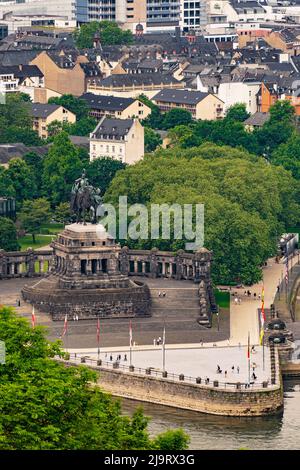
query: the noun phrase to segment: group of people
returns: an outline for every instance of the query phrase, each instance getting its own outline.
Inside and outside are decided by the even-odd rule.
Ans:
[[[155,345],[161,345],[162,343],[162,339],[160,336],[159,338],[155,339],[157,338],[154,338],[153,343]]]
[[[244,296],[246,297],[250,297],[252,296],[252,292],[249,290],[245,291],[247,290],[244,291]],[[261,299],[261,295],[259,292],[258,296],[255,291],[253,294],[254,299],[258,298],[259,300]]]
[[[73,321],[79,321],[79,316],[76,314],[74,314],[73,317]]]
[[[235,367],[234,364],[231,368],[232,373],[236,372],[234,371],[236,370],[239,375],[240,369],[238,365],[235,369]],[[222,373],[222,370],[218,364],[217,366],[217,373],[220,374]],[[225,377],[227,377],[227,370],[225,370],[224,373]]]
[[[161,292],[159,290],[158,295],[160,297],[166,297],[166,292],[165,291]]]
[[[121,354],[118,354],[116,358],[117,363],[118,362],[122,360]],[[112,354],[110,354],[109,359],[111,361],[115,360],[114,359]],[[127,359],[127,354],[124,354],[124,357],[123,359],[126,363]],[[105,359],[107,359],[108,355],[108,353],[105,353]]]

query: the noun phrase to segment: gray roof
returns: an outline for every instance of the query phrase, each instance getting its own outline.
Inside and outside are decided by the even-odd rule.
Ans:
[[[61,107],[60,105],[53,104],[49,104],[33,103],[31,106],[31,113],[33,117],[40,118],[45,118],[49,116],[55,111]]]
[[[94,132],[93,131],[93,136],[99,139],[108,140],[124,140],[124,138],[128,133],[134,123],[134,119],[121,119],[103,118],[99,123]]]
[[[94,109],[108,111],[123,111],[135,101],[133,98],[123,98],[112,96],[100,95],[96,95],[92,93],[84,93],[80,98],[86,101],[87,104],[90,109]]]
[[[151,99],[157,101],[161,101],[171,103],[179,104],[196,105],[210,94],[198,91],[178,90],[169,89],[165,89],[160,92]]]
[[[268,121],[270,117],[270,113],[256,112],[247,119],[244,121],[244,125],[255,126],[256,126],[260,127],[264,125],[264,123]]]

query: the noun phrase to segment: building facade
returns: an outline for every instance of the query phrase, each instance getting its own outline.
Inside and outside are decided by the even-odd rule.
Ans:
[[[109,157],[127,164],[133,164],[142,159],[144,155],[144,129],[138,119],[112,119],[103,117],[93,132],[90,136],[90,160],[91,162],[99,158]]]

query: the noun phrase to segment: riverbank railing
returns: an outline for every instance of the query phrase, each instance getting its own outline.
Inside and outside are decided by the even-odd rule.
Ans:
[[[145,376],[151,376],[159,379],[172,381],[173,382],[186,382],[204,387],[208,387],[216,389],[239,391],[264,390],[267,388],[277,388],[276,381],[267,380],[262,382],[251,381],[250,383],[242,382],[233,382],[221,381],[217,379],[211,379],[206,376],[202,377],[194,377],[183,374],[175,374],[152,367],[144,368],[131,365],[123,364],[118,361],[105,361],[101,359],[98,360],[87,356],[80,356],[75,353],[70,354],[68,353],[67,359],[57,358],[57,359],[68,364],[75,365],[83,364],[96,369],[119,370],[128,374],[133,373]]]

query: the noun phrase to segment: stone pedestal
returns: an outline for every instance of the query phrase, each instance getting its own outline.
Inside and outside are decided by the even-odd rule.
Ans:
[[[51,314],[54,320],[63,320],[66,314],[78,315],[79,319],[114,317],[125,317],[146,316],[150,315],[150,293],[147,285],[130,280],[126,274],[122,274],[120,268],[121,248],[105,230],[103,226],[90,224],[85,225],[73,224],[65,227],[64,231],[58,235],[56,240],[52,243],[53,251],[53,264],[51,276],[44,279],[34,286],[24,288],[22,292],[23,298],[42,310]]]

